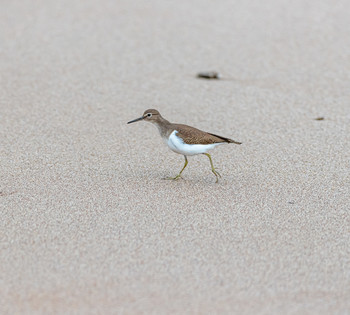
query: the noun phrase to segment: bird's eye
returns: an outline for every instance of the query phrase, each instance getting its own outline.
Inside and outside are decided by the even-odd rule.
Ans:
[[[149,113],[148,112],[147,117],[151,117],[152,115],[153,114]]]

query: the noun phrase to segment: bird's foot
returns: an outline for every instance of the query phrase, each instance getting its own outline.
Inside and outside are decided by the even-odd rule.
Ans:
[[[212,171],[216,177],[216,183],[220,182],[219,181],[219,176],[221,179],[221,177],[220,173],[213,168]]]
[[[169,177],[163,178],[166,180],[178,180],[183,177],[179,174],[177,176],[173,177]]]

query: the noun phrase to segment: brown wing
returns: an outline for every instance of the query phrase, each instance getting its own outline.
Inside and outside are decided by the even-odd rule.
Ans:
[[[178,124],[173,124],[174,129],[178,131],[177,136],[181,137],[186,144],[211,144],[218,143],[231,142],[231,139],[226,138],[205,132],[190,126]]]

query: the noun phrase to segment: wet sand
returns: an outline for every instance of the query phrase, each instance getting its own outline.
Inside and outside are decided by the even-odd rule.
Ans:
[[[349,1],[293,1],[135,1],[26,1],[5,1],[0,12],[0,136],[0,205],[1,209],[0,232],[0,314],[332,314],[350,313],[350,185],[350,116]],[[139,117],[146,108],[156,108],[168,119],[243,142],[242,146],[221,146],[212,152],[213,162],[223,176],[217,185],[206,156],[191,157],[180,181],[163,181],[163,177],[176,175],[183,165],[183,157],[168,150],[154,127],[145,123],[126,125],[127,121]],[[198,79],[197,72],[218,71],[223,80]]]

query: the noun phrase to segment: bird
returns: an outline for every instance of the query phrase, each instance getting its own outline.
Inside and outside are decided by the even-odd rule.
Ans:
[[[165,179],[177,180],[182,178],[182,174],[188,163],[187,157],[199,154],[205,154],[209,159],[212,173],[216,176],[216,183],[218,183],[221,176],[217,170],[214,167],[211,156],[208,151],[215,148],[216,146],[229,143],[240,145],[242,143],[231,139],[203,131],[187,125],[172,123],[162,117],[158,110],[154,109],[147,109],[142,116],[126,123],[129,124],[141,121],[149,122],[156,126],[161,136],[169,148],[174,152],[183,155],[185,159],[185,163],[179,174],[174,177],[169,177]]]

